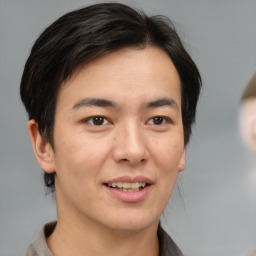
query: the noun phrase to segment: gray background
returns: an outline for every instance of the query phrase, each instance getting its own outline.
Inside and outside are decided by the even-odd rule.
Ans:
[[[252,172],[253,160],[249,155],[239,136],[238,125],[239,98],[244,86],[256,68],[256,0],[148,0],[138,1],[121,1],[135,7],[142,8],[149,14],[163,14],[169,16],[174,22],[189,51],[198,65],[203,78],[204,87],[199,105],[197,122],[188,149],[186,169],[179,178],[181,197],[176,189],[163,218],[164,226],[187,255],[192,256],[241,256],[256,245],[256,191],[250,182]],[[41,224],[56,218],[55,202],[50,195],[46,196],[42,182],[42,173],[33,155],[26,127],[26,114],[19,98],[19,84],[24,64],[34,41],[42,30],[59,16],[74,9],[98,1],[36,0],[0,0],[0,154],[1,169],[0,174],[0,256],[22,255],[28,243],[32,240]]]

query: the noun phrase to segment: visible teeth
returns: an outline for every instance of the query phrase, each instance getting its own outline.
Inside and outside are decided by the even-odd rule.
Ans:
[[[139,188],[133,188],[129,189],[123,188],[116,188],[120,191],[129,192],[136,192],[140,190]]]
[[[131,184],[127,182],[122,182],[124,183],[121,182],[119,183],[123,185],[120,185],[124,188],[130,188],[130,186]]]
[[[139,187],[139,183],[137,182],[135,183],[131,183],[131,188],[138,188]]]
[[[118,188],[123,188],[123,183],[122,182],[118,182],[117,185]]]
[[[129,191],[129,189],[132,189],[132,191],[138,191],[140,187],[144,188],[146,185],[146,183],[144,182],[136,182],[132,183],[128,182],[115,182],[117,183],[113,182],[115,183],[109,183],[107,184],[108,186],[113,188],[117,187],[118,189],[122,189],[124,191]]]

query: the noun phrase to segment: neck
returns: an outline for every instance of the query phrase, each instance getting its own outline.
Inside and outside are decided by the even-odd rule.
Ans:
[[[159,249],[157,233],[158,223],[157,219],[150,224],[143,226],[141,222],[136,225],[130,225],[112,222],[103,223],[96,218],[90,217],[92,215],[87,215],[77,207],[73,207],[65,198],[60,196],[56,188],[56,193],[58,217],[57,225],[53,233],[48,237],[47,242],[49,248],[54,256],[62,256],[73,255],[80,256],[85,255],[92,256],[96,255],[127,256],[139,256],[143,255],[152,256],[159,256]],[[102,215],[100,219],[105,219]]]
[[[131,231],[119,230],[115,230],[107,228],[100,228],[96,225],[85,223],[75,223],[72,219],[72,226],[69,220],[59,218],[58,222],[54,231],[51,236],[47,239],[47,243],[54,256],[78,255],[76,256],[85,255],[91,256],[96,255],[110,255],[115,256],[119,255],[126,256],[130,255],[137,256],[145,255],[150,256],[159,256],[159,248],[157,234],[157,225],[153,225],[142,230]]]

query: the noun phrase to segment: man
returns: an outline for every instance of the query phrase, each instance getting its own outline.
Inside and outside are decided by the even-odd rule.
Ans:
[[[58,216],[57,222],[47,224],[40,230],[34,243],[29,246],[26,255],[178,255],[183,255],[178,247],[159,225],[159,219],[171,195],[179,172],[185,168],[185,149],[191,133],[191,126],[195,119],[196,106],[201,86],[200,75],[196,66],[184,48],[171,22],[166,18],[161,16],[149,17],[122,4],[109,3],[93,5],[64,15],[47,28],[36,41],[25,66],[21,84],[21,97],[29,116],[28,127],[35,155],[44,172],[45,184],[51,191],[55,191]]]

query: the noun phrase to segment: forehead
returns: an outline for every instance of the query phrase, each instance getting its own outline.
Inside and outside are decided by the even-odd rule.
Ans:
[[[151,96],[156,93],[156,97],[164,96],[168,92],[177,99],[180,98],[181,92],[180,81],[178,73],[170,58],[162,49],[155,47],[147,47],[144,49],[140,49],[126,48],[119,50],[98,58],[83,66],[76,70],[72,76],[66,81],[65,81],[61,87],[59,95],[59,99],[66,94],[72,95],[77,98],[87,94],[94,97],[99,96],[116,97],[120,98],[121,94],[128,97],[130,92],[137,96]]]

